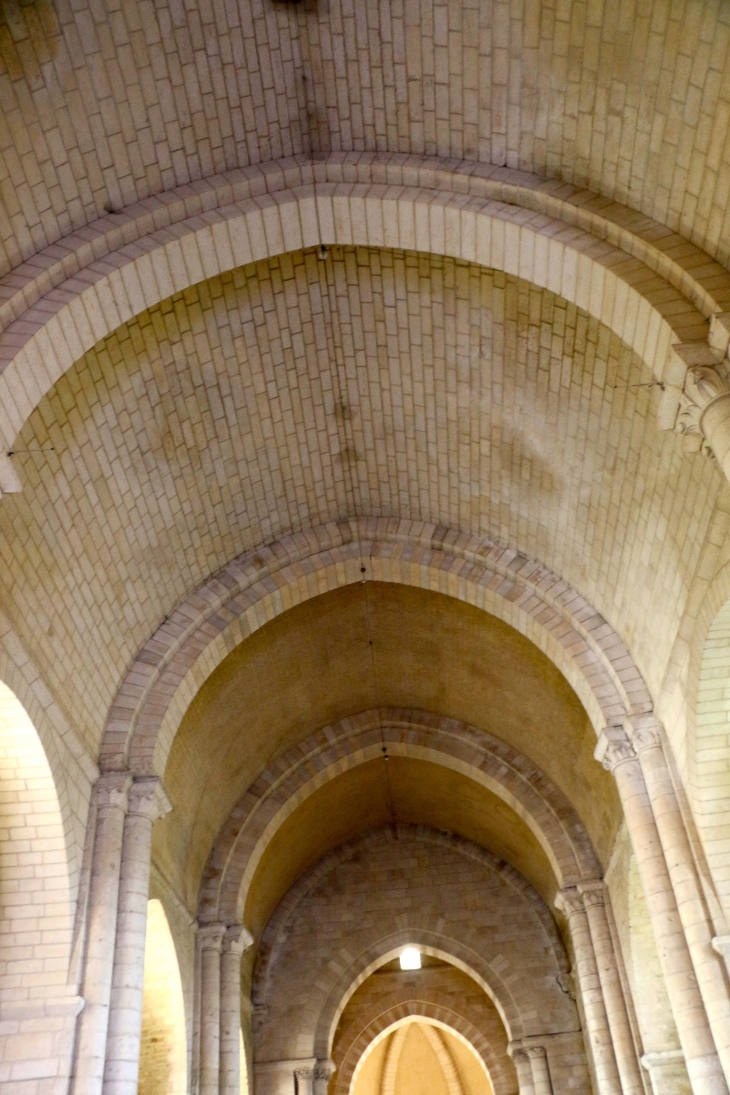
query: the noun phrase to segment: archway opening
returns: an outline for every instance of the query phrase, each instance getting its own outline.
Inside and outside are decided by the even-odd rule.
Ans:
[[[144,974],[143,1014],[138,1095],[185,1095],[187,1083],[187,1060],[185,1019],[182,987],[176,951],[164,909],[159,899],[151,899],[148,904]]]
[[[349,1091],[351,1095],[419,1095],[493,1095],[494,1091],[484,1062],[469,1041],[445,1024],[420,1016],[408,1016],[377,1036],[364,1052],[354,1072]]]
[[[506,1095],[516,1089],[516,1074],[507,1052],[508,1036],[503,1017],[480,981],[452,960],[450,955],[426,946],[417,946],[421,962],[418,969],[402,969],[400,962],[404,947],[377,964],[344,1003],[333,1032],[331,1055],[337,1067],[333,1095],[372,1095],[411,1087],[399,1081],[400,1070],[417,1080],[415,1090],[435,1090],[428,1077],[438,1075],[437,1089],[447,1095]],[[426,1043],[417,1034],[404,1043],[405,1033],[393,1042],[392,1034],[409,1023],[422,1023],[434,1029],[423,1031]],[[440,1030],[446,1037],[434,1039],[433,1030]],[[408,1051],[401,1061],[401,1051]]]
[[[70,959],[72,922],[68,863],[63,820],[56,788],[44,749],[27,712],[11,690],[0,681],[0,990],[4,999],[42,999],[66,995]],[[27,946],[30,932],[33,939],[32,947]]]
[[[62,1087],[69,1072],[74,1023],[79,1004],[71,972],[72,934],[72,892],[62,811],[52,773],[42,743],[24,707],[10,689],[0,681],[0,996],[5,1020],[0,1036],[0,1060],[11,1063],[13,1072],[5,1071],[4,1077],[20,1076],[30,1085],[43,1084],[51,1074]],[[55,1021],[39,1024],[38,1015],[50,1013]]]

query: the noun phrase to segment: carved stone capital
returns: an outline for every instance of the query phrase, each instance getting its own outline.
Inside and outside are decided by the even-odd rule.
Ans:
[[[534,1059],[545,1058],[547,1054],[545,1047],[541,1045],[530,1045],[525,1051],[528,1057]]]
[[[242,925],[236,924],[228,927],[225,932],[222,947],[224,952],[242,955],[254,942],[252,934]]]
[[[313,1071],[314,1075],[314,1080],[324,1080],[329,1081],[336,1071],[336,1065],[334,1061],[330,1059],[322,1059],[317,1061]]]
[[[684,385],[679,402],[679,407],[675,424],[675,431],[683,436],[688,443],[685,447],[690,451],[700,451],[711,456],[712,451],[703,429],[703,415],[709,405],[719,399],[730,395],[730,387],[724,365],[696,365],[687,369]]]
[[[529,1065],[529,1060],[526,1048],[519,1042],[513,1042],[508,1045],[507,1053],[515,1063],[521,1062]]]
[[[654,714],[637,716],[629,720],[624,725],[626,730],[629,735],[637,755],[650,748],[661,748],[662,740],[662,725]]]
[[[727,382],[727,363],[724,359],[724,327],[717,324],[723,317],[718,317],[708,341],[680,343],[671,347],[661,386],[662,390],[658,414],[659,429],[673,430],[682,435],[684,449],[688,452],[711,452],[702,428],[702,416],[706,408],[717,399],[730,394],[730,386]]]
[[[265,1023],[267,1018],[269,1009],[267,1005],[263,1004],[258,1004],[253,1006],[251,1013],[251,1020],[254,1031],[261,1029]]]
[[[583,898],[576,887],[566,887],[558,892],[554,900],[555,907],[568,918],[579,913],[584,913],[584,903]]]
[[[226,930],[226,925],[219,923],[209,923],[198,926],[197,934],[198,944],[201,950],[207,951],[211,950],[220,952],[222,947],[223,940]]]
[[[599,738],[594,754],[595,758],[599,761],[606,770],[613,772],[620,764],[636,759],[636,752],[632,743],[623,727],[613,726],[604,728]]]
[[[605,882],[598,879],[578,883],[577,889],[581,896],[584,904],[586,908],[594,906],[605,905],[607,888]]]
[[[159,777],[154,776],[134,779],[129,796],[129,814],[146,817],[153,822],[168,813],[172,807]]]
[[[556,976],[556,981],[559,987],[564,994],[568,995],[571,1000],[576,1001],[576,994],[574,977],[572,972],[562,972]]]
[[[112,771],[103,773],[99,778],[95,787],[97,810],[102,811],[118,809],[126,813],[129,803],[129,795],[132,784],[132,777],[129,771]]]

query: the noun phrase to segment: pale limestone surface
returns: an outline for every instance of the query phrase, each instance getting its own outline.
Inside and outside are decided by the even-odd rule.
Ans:
[[[352,1076],[368,1077],[370,1095],[420,1095],[432,1066],[442,1095],[478,1095],[453,1046],[482,1057],[494,1095],[727,1095],[730,1082],[729,759],[730,595],[730,12],[725,1],[525,0],[226,2],[2,0],[0,29],[0,1085],[11,1095],[237,1095],[246,1076],[253,1095],[348,1095]],[[382,970],[413,941],[438,963],[419,983]]]

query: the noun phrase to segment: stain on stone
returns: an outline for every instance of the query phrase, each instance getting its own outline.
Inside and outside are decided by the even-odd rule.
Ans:
[[[25,79],[33,91],[43,87],[42,66],[54,58],[58,52],[60,37],[60,27],[52,0],[0,0],[0,66],[5,69],[12,80]]]

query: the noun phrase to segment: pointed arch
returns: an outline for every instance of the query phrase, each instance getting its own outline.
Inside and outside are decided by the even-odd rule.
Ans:
[[[369,1022],[365,1022],[357,1036],[342,1048],[336,1059],[338,1067],[335,1074],[332,1095],[348,1095],[365,1060],[377,1044],[396,1030],[401,1029],[414,1021],[424,1020],[435,1029],[444,1029],[468,1045],[483,1067],[492,1086],[495,1095],[514,1095],[517,1089],[516,1077],[512,1063],[506,1054],[500,1054],[482,1031],[460,1012],[455,1011],[451,1000],[434,998],[426,1000],[417,999],[407,1000],[374,1015]]]

